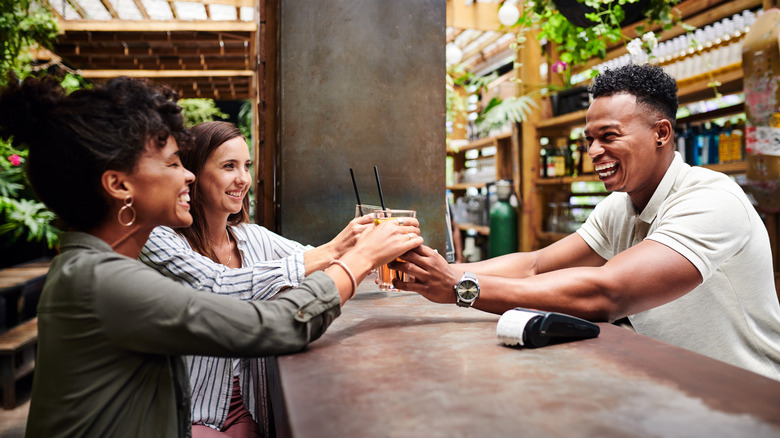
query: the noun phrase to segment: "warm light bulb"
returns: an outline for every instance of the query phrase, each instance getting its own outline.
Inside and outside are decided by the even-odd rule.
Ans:
[[[447,65],[451,65],[458,64],[462,59],[462,52],[460,48],[456,45],[452,43],[446,44],[446,54],[445,56]]]
[[[517,7],[511,2],[507,1],[499,8],[498,13],[498,19],[500,23],[506,26],[511,26],[516,24],[520,16],[520,13]]]

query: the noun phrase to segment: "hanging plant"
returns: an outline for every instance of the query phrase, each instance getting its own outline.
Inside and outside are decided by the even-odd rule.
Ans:
[[[623,33],[623,27],[638,19],[643,22],[635,28],[640,35],[651,27],[659,26],[663,29],[669,29],[679,23],[688,31],[694,28],[682,24],[678,15],[674,14],[672,9],[680,0],[525,0],[522,15],[512,27],[518,32],[518,44],[525,43],[525,33],[533,28],[538,30],[537,38],[541,41],[556,43],[557,58],[571,68],[583,65],[593,58],[606,59],[608,46],[620,43],[626,44],[633,39]],[[564,87],[571,86],[565,77]],[[565,68],[561,73],[567,70],[567,76],[571,76],[571,71]]]

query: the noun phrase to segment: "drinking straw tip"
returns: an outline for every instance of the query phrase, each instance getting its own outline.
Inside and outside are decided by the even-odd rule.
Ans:
[[[378,188],[381,205],[383,210],[386,210],[386,207],[385,202],[383,196],[380,180],[378,172],[377,166],[374,166],[374,171]]]
[[[357,202],[359,213],[361,217],[363,214],[361,204],[357,187],[354,175],[353,169],[351,167],[350,169],[350,173]]]

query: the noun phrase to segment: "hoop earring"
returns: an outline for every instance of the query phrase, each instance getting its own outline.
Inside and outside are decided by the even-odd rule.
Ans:
[[[126,227],[132,226],[136,218],[136,212],[132,206],[133,202],[132,196],[127,195],[124,200],[124,205],[119,209],[117,217],[119,224]],[[122,216],[125,211],[130,211],[131,217],[129,221],[125,222],[122,221]]]

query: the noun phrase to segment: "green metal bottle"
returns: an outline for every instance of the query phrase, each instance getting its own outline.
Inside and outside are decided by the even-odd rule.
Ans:
[[[490,207],[489,218],[489,226],[490,230],[489,245],[489,258],[511,253],[517,251],[518,238],[517,211],[509,202],[512,192],[512,185],[510,181],[498,181],[496,184],[496,192],[499,200]]]

